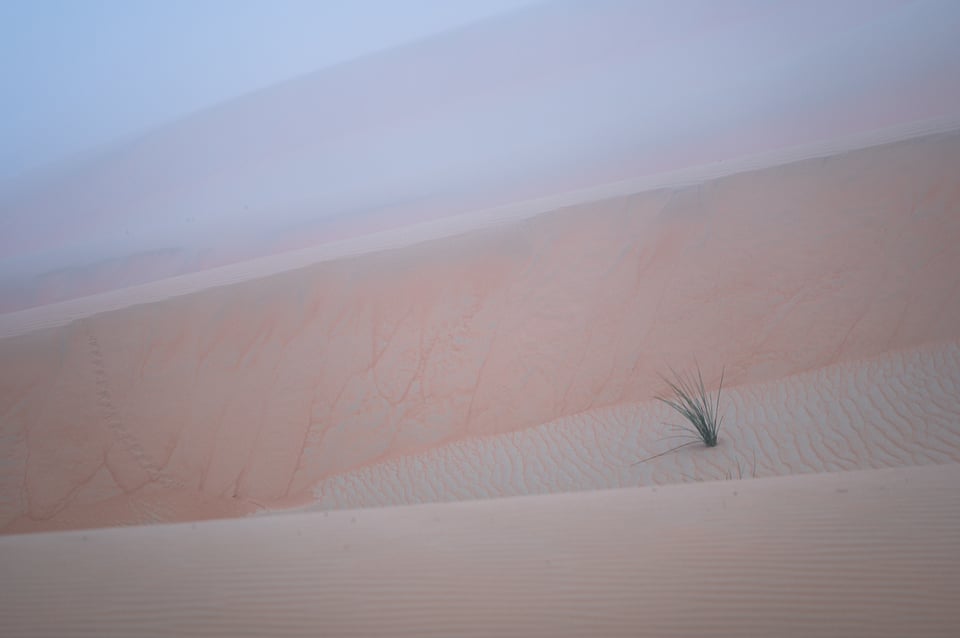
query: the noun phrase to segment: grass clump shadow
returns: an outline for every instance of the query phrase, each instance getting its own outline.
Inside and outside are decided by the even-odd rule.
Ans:
[[[660,453],[635,462],[634,465],[649,461],[690,445],[701,443],[708,447],[715,447],[718,443],[718,436],[723,417],[719,413],[719,403],[724,374],[722,369],[716,400],[712,401],[704,386],[702,375],[698,365],[695,379],[692,375],[686,377],[671,369],[673,380],[661,376],[672,391],[672,395],[668,397],[657,396],[656,399],[667,405],[684,417],[689,425],[670,424],[676,433],[665,438],[680,439],[690,439],[686,442]]]
[[[734,474],[732,469],[728,469],[721,477],[696,477],[685,474],[680,474],[687,482],[702,482],[712,480],[742,480],[746,478],[757,478],[757,466],[756,455],[754,451],[752,466],[747,466],[741,463],[738,457],[736,461],[736,474]]]

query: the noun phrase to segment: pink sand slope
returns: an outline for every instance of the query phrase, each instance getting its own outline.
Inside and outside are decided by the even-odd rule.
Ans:
[[[654,190],[580,205],[439,241],[350,257],[111,312],[0,340],[1,525],[9,532],[227,517],[291,505],[357,506],[723,477],[737,465],[762,475],[960,461],[960,365],[957,341],[960,337],[960,134],[944,134],[741,174],[691,186]],[[628,463],[663,449],[661,423],[670,416],[647,403],[663,387],[658,375],[669,367],[688,368],[696,359],[714,388],[723,365],[730,390],[726,438],[718,450],[694,450],[636,468]],[[471,467],[479,480],[464,480]]]

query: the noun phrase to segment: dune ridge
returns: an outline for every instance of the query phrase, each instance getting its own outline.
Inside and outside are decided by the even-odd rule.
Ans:
[[[476,209],[477,202],[467,203],[460,201],[416,202],[416,209],[427,207],[447,209],[444,215],[437,210],[427,215],[429,221],[410,223],[385,230],[361,232],[358,236],[328,241],[321,244],[166,278],[151,282],[23,309],[0,313],[0,339],[63,326],[73,321],[141,304],[152,303],[217,287],[248,281],[304,268],[319,263],[397,249],[509,224],[559,209],[652,190],[690,186],[738,174],[771,168],[805,160],[828,157],[923,137],[953,134],[960,129],[960,117],[941,117],[876,130],[693,167],[618,181],[526,200]],[[415,212],[402,205],[398,210],[376,212],[377,217],[403,217]],[[126,260],[135,265],[151,255]]]

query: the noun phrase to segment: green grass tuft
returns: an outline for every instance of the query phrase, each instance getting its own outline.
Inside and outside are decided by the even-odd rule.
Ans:
[[[718,442],[718,435],[723,416],[718,414],[720,395],[724,376],[722,370],[716,401],[712,401],[705,388],[700,370],[698,365],[696,376],[685,377],[672,370],[674,380],[662,377],[672,391],[672,397],[656,397],[656,399],[666,404],[682,415],[689,425],[679,425],[671,424],[677,434],[666,438],[689,439],[689,441],[664,452],[639,461],[636,464],[654,459],[686,446],[701,442],[708,447],[715,447]]]

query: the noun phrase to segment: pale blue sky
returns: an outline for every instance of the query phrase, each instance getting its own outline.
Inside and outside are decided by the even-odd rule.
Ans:
[[[244,93],[369,53],[534,4],[536,0],[8,0],[0,3],[0,141],[0,182],[26,170],[108,143]]]

